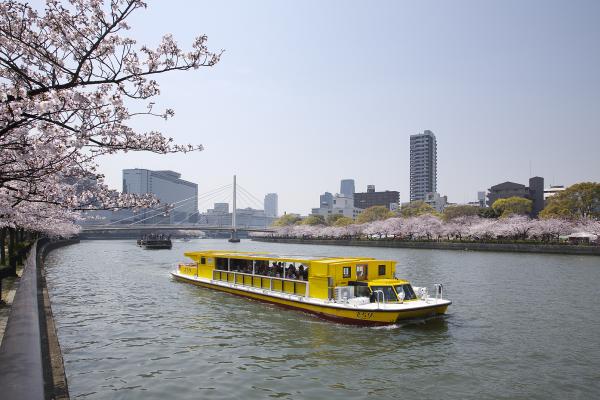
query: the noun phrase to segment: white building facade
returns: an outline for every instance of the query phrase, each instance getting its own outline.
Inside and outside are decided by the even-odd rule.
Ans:
[[[433,207],[436,211],[441,212],[445,209],[448,203],[447,198],[447,196],[440,196],[440,194],[436,192],[429,192],[431,193],[426,193],[424,201],[427,204]]]
[[[363,210],[359,208],[354,206],[354,201],[353,196],[346,196],[342,194],[337,194],[333,196],[331,206],[325,205],[320,206],[322,207],[312,209],[312,214],[317,215],[321,215],[325,217],[332,215],[342,215],[353,219],[357,217]]]

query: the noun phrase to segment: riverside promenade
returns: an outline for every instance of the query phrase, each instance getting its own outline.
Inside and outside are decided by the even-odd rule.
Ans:
[[[294,244],[326,245],[345,246],[355,246],[389,248],[427,249],[446,250],[478,251],[501,252],[538,253],[574,255],[585,255],[600,256],[600,246],[594,245],[540,244],[518,243],[489,243],[467,242],[447,242],[425,241],[376,240],[344,239],[310,239],[288,238],[264,237],[253,237],[252,241]]]
[[[69,396],[61,351],[57,337],[43,269],[44,257],[53,249],[77,242],[73,240],[52,242],[46,238],[34,242],[22,267],[17,270],[18,277],[6,279],[2,297],[6,303],[0,313],[1,340],[0,351],[0,386],[3,398],[16,399],[68,399]]]
[[[12,304],[14,300],[15,294],[22,274],[23,268],[22,266],[17,266],[17,277],[7,277],[2,279],[1,286],[0,320],[0,344],[2,340],[10,312]]]

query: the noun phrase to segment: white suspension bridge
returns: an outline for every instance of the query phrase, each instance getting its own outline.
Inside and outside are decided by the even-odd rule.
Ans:
[[[259,208],[263,207],[262,202],[256,197],[237,183],[237,178],[234,174],[232,184],[225,185],[206,192],[200,195],[196,195],[167,205],[161,204],[154,207],[121,219],[101,224],[87,224],[82,226],[82,232],[83,236],[98,235],[108,235],[123,232],[135,232],[162,231],[203,231],[230,232],[230,242],[239,242],[238,232],[271,232],[273,229],[247,226],[239,226],[237,220],[237,195],[246,203]],[[200,216],[200,206],[218,200],[225,202],[232,201],[232,208],[231,225],[216,224],[211,226],[206,223],[190,223],[189,220],[196,216]],[[189,209],[192,202],[197,202],[198,207],[196,211],[176,223],[152,222],[161,220],[178,210]]]

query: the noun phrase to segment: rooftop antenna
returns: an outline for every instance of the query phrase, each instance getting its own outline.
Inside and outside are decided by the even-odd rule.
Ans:
[[[531,158],[529,161],[529,176],[531,179],[532,175],[532,167]]]

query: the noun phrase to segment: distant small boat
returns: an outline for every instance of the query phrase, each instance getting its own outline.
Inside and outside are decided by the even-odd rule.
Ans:
[[[172,242],[170,237],[166,237],[161,235],[148,235],[150,236],[145,236],[137,240],[137,245],[146,249],[172,249]]]

